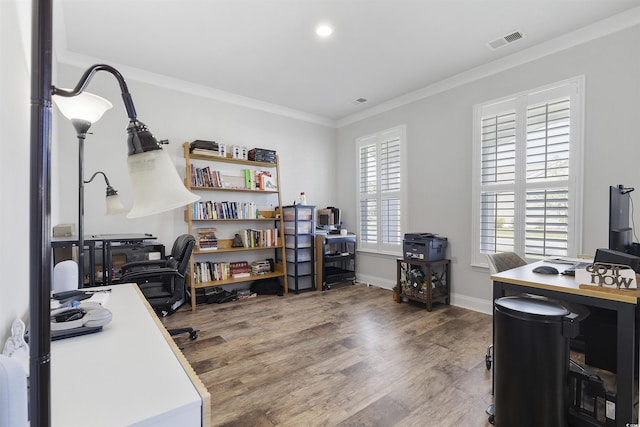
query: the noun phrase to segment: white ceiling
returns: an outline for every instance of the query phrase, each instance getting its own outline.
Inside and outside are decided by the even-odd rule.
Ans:
[[[640,6],[640,0],[55,0],[54,47],[59,61],[87,65],[100,62],[161,76],[193,86],[212,89],[216,94],[280,107],[332,122],[357,114],[469,70],[534,47],[611,17],[613,22],[621,16],[638,16],[638,9],[615,16]],[[487,44],[515,31],[523,32],[524,38],[494,51]],[[329,39],[319,39],[313,32],[319,22],[328,22],[336,29]],[[352,101],[361,97],[369,101],[357,106]]]

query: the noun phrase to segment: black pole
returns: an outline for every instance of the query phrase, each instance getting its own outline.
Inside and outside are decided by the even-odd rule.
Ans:
[[[50,184],[51,84],[52,54],[52,0],[32,0],[31,104],[30,155],[30,221],[29,244],[29,288],[30,358],[29,409],[30,425],[38,427],[50,427],[50,390],[51,386],[50,357],[50,293],[51,285]]]
[[[79,200],[78,209],[78,288],[81,289],[84,287],[84,190],[83,165],[85,133],[78,133],[78,142],[79,146],[78,169]]]

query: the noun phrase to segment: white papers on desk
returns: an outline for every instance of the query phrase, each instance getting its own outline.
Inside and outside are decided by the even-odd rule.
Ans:
[[[593,262],[593,259],[574,258],[566,257],[549,257],[544,259],[545,262],[560,264],[575,265],[575,264],[588,262],[589,263]]]

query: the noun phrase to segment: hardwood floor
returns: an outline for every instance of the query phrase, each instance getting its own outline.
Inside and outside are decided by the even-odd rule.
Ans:
[[[176,341],[211,394],[211,426],[489,426],[485,410],[491,402],[491,376],[485,367],[484,356],[491,339],[491,316],[451,306],[435,305],[433,312],[427,312],[423,305],[394,303],[390,290],[362,285],[343,285],[324,292],[310,292],[282,296],[263,296],[247,301],[198,306],[196,313],[185,307],[163,320],[167,327],[192,326],[200,330],[198,340],[190,341],[187,335],[176,336]]]

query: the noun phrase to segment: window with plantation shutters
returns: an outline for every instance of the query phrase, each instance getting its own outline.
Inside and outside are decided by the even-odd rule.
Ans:
[[[582,159],[583,78],[577,78],[559,84],[521,94],[502,100],[474,106],[474,166],[473,199],[474,211],[472,264],[486,265],[486,253],[513,251],[528,259],[540,259],[551,256],[575,256],[580,250]]]
[[[401,250],[402,240],[402,204],[401,200],[402,172],[401,165],[404,129],[400,128],[395,128],[380,133],[357,139],[358,159],[358,184],[359,192],[358,215],[358,227],[359,249],[366,250],[396,253]]]

